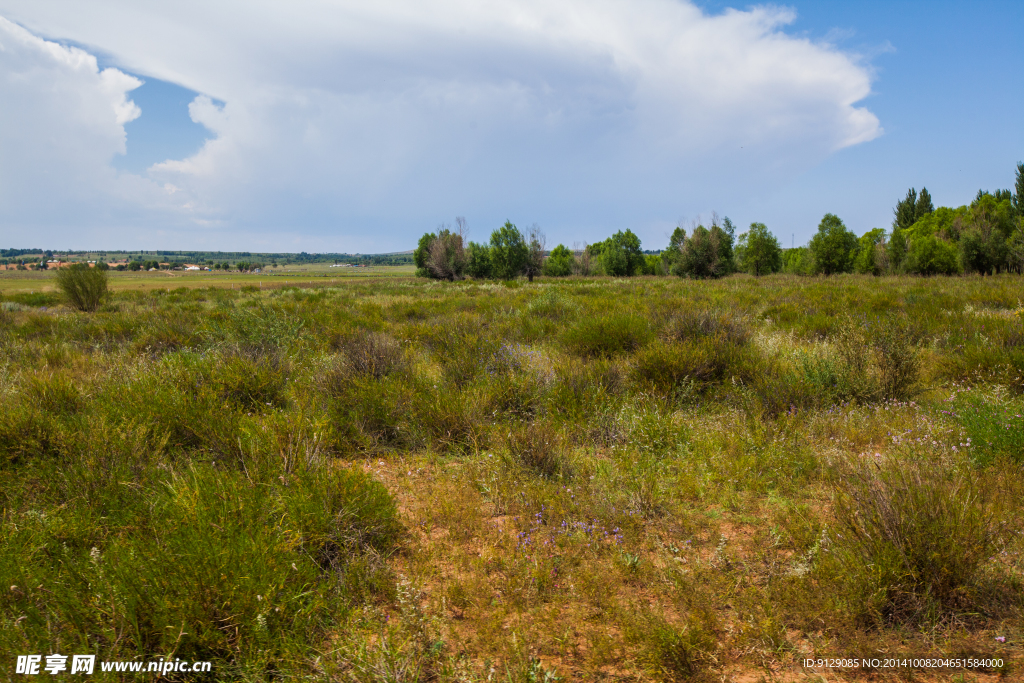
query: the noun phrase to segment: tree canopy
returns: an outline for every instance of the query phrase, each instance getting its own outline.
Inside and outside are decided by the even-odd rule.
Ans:
[[[810,242],[809,247],[813,260],[815,273],[828,275],[852,271],[853,260],[858,244],[857,237],[850,231],[846,227],[842,220],[834,214],[827,213],[819,224],[818,231]]]

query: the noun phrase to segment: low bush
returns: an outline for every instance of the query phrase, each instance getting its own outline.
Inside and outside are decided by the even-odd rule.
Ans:
[[[673,316],[666,325],[665,332],[670,339],[682,342],[697,341],[707,338],[714,338],[733,345],[745,345],[752,335],[749,327],[742,318],[731,313],[711,310],[700,310],[686,309]]]
[[[641,624],[630,625],[631,637],[641,645],[641,658],[652,675],[663,681],[680,682],[695,682],[715,680],[714,669],[717,664],[717,640],[712,627],[713,618],[709,615],[702,619],[695,619],[681,626],[670,624],[664,620],[648,616]]]
[[[652,335],[647,320],[639,315],[631,314],[613,314],[605,316],[587,316],[562,334],[562,343],[570,352],[583,357],[611,357],[635,351],[649,341]]]
[[[817,364],[822,369],[827,368],[834,375],[833,384],[835,396],[842,400],[856,399],[862,401],[895,400],[907,400],[917,393],[921,367],[920,353],[907,321],[900,317],[892,316],[878,319],[870,323],[846,317],[841,320],[838,331],[833,336],[834,353],[832,359],[817,359]]]
[[[835,496],[836,535],[829,555],[840,565],[835,578],[841,583],[847,608],[864,625],[937,623],[954,614],[976,612],[985,608],[978,599],[984,568],[1007,541],[1011,530],[1001,515],[999,504],[975,471],[940,469],[927,462],[903,461],[883,464],[857,463],[842,468]]]
[[[110,476],[95,481],[87,494],[76,488],[75,497],[88,496],[93,504],[67,506],[50,516],[32,515],[24,500],[17,508],[18,525],[4,525],[0,554],[0,576],[4,582],[3,611],[22,616],[0,634],[0,648],[8,652],[100,651],[108,659],[134,659],[141,653],[195,660],[210,660],[219,679],[305,671],[304,658],[344,619],[353,599],[364,599],[350,567],[358,564],[361,584],[386,585],[363,558],[391,553],[401,535],[394,504],[383,487],[359,472],[343,470],[309,471],[264,485],[249,483],[243,475],[200,466],[177,472],[144,467],[141,478],[131,476],[129,455],[147,453],[144,446],[105,456]]]
[[[56,282],[67,304],[81,311],[88,312],[94,312],[98,307],[107,293],[107,282],[108,278],[106,270],[99,268],[91,268],[85,264],[74,264],[68,267],[57,269]]]
[[[505,447],[508,453],[515,462],[546,477],[556,477],[567,478],[572,476],[572,468],[565,455],[561,436],[553,426],[547,423],[535,422],[516,424],[510,428],[505,439]]]
[[[528,304],[527,311],[532,314],[556,320],[560,320],[577,315],[580,311],[580,306],[570,297],[556,288],[548,288],[543,293]]]
[[[714,336],[674,344],[654,342],[640,350],[635,357],[633,369],[634,379],[643,385],[653,387],[662,392],[683,392],[702,389],[737,375],[743,378],[755,375],[751,364],[753,360],[751,353],[728,343],[721,337]]]
[[[269,407],[283,407],[286,403],[287,365],[274,354],[230,354],[221,362],[216,364],[210,376],[210,383],[218,397],[240,410],[251,411],[262,411]]]
[[[344,353],[347,367],[354,373],[380,379],[390,374],[406,370],[408,366],[405,356],[398,341],[385,334],[376,332],[364,332],[340,344]]]

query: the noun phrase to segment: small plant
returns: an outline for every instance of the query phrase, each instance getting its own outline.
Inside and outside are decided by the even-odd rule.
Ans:
[[[505,438],[509,454],[518,462],[546,477],[571,476],[571,468],[562,453],[562,446],[560,436],[550,424],[532,422],[524,426],[513,427]]]
[[[108,282],[107,272],[99,268],[91,268],[87,265],[77,263],[67,267],[59,269],[56,276],[57,285],[69,305],[81,311],[88,312],[94,312],[107,294]]]
[[[650,619],[654,623],[646,624],[641,637],[646,662],[654,674],[666,681],[693,681],[712,680],[711,669],[716,663],[715,654],[717,650],[716,639],[709,623],[700,623],[696,620],[680,628],[657,619]],[[702,622],[709,622],[711,618],[705,618]]]

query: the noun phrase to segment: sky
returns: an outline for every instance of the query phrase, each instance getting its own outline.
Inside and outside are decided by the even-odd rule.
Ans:
[[[206,1],[74,0],[0,0],[0,247],[66,249],[186,249],[379,253],[412,249],[421,234],[465,216],[471,240],[484,241],[504,221],[542,228],[550,245],[592,243],[627,227],[639,235],[646,249],[663,249],[674,226],[726,215],[740,228],[763,221],[785,247],[807,243],[825,212],[835,213],[857,234],[892,224],[892,209],[909,188],[927,186],[937,206],[968,204],[978,190],[1012,187],[1016,162],[1024,160],[1024,51],[1019,42],[1024,2],[799,1],[783,5],[743,5],[707,0],[381,0]]]

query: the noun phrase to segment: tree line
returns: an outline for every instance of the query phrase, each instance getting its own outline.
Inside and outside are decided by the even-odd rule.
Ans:
[[[875,228],[858,237],[835,215],[827,212],[807,246],[785,250],[764,223],[752,222],[747,230],[738,236],[731,220],[713,214],[707,227],[699,220],[692,223],[688,231],[681,226],[674,229],[666,248],[656,253],[644,253],[639,237],[627,228],[598,243],[570,248],[561,243],[547,252],[543,233],[535,225],[525,233],[509,221],[493,232],[488,243],[467,242],[465,218],[457,218],[454,226],[444,226],[421,237],[412,257],[420,276],[451,281],[467,278],[508,280],[518,277],[586,275],[634,276],[639,275],[673,275],[692,278],[718,278],[734,272],[746,272],[756,276],[780,272],[807,275],[830,275],[842,273],[930,275],[968,273],[1024,272],[1024,163],[1017,163],[1015,190],[980,191],[969,206],[935,208],[926,187],[918,193],[913,187],[896,203],[891,231]]]

